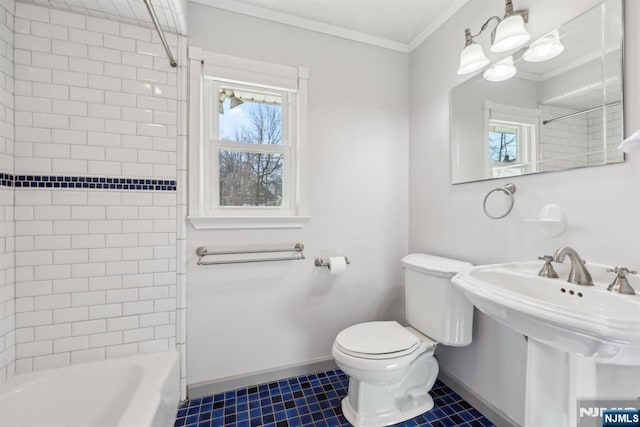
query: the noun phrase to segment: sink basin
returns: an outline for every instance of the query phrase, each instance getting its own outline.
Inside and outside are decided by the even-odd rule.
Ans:
[[[570,266],[568,261],[562,264],[554,264],[560,279],[543,278],[536,275],[543,264],[539,262],[518,262],[475,267],[454,277],[453,281],[479,310],[517,332],[562,351],[593,358],[600,363],[628,365],[640,365],[640,296],[621,295],[607,291],[606,287],[615,277],[614,273],[606,272],[608,266],[588,263],[587,267],[593,278],[595,286],[585,286],[575,285],[567,282]],[[628,276],[629,282],[640,294],[640,279],[635,276]]]

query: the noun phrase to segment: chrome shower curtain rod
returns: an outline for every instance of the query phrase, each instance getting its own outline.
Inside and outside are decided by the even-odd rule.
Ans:
[[[166,52],[168,56],[170,63],[171,67],[177,67],[177,64],[173,56],[169,45],[166,39],[164,32],[161,27],[154,9],[152,3],[151,5],[151,0],[143,0],[148,10],[154,25],[157,31]]]
[[[587,113],[603,109],[606,107],[616,106],[617,105],[622,104],[622,101],[616,101],[604,105],[585,110],[569,114],[543,121],[542,124],[545,125],[553,122],[559,120],[561,120],[573,117]]]

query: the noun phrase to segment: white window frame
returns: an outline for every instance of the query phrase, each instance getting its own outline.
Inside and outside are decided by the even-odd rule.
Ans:
[[[304,67],[290,67],[210,52],[191,46],[189,50],[190,75],[189,82],[189,220],[196,229],[298,228],[302,227],[310,218],[308,213],[305,150],[307,118],[307,101],[308,69]],[[278,152],[284,154],[283,202],[281,207],[229,207],[219,206],[218,156],[215,150],[226,149],[237,151]],[[216,92],[219,85],[250,89],[262,89],[283,95],[282,113],[283,121],[283,145],[254,144],[220,141],[217,134],[218,106]],[[205,117],[212,118],[208,122]]]
[[[538,144],[540,120],[539,110],[500,104],[485,100],[484,111],[485,177],[491,177],[512,176],[507,173],[503,174],[508,170],[512,170],[514,175],[519,175],[536,172],[538,167],[537,160],[539,148]],[[491,124],[503,124],[519,129],[518,150],[519,162],[504,166],[501,162],[493,162],[488,159],[489,147],[488,135]]]

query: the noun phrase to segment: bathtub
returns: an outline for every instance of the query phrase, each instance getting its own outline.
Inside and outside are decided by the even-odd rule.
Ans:
[[[173,425],[179,399],[178,353],[171,351],[75,365],[62,368],[44,370],[16,376],[0,388],[0,426],[15,427],[105,427],[109,426],[134,427],[169,427]]]

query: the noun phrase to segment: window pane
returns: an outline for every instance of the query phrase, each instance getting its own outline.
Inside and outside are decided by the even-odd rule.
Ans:
[[[282,144],[282,96],[273,94],[227,88],[221,87],[218,94],[220,106],[219,123],[219,140],[260,144]]]
[[[247,207],[258,206],[262,207],[266,206],[281,207],[283,191],[283,155],[279,154],[221,150],[219,154],[220,186],[219,200],[221,206]]]
[[[490,126],[489,135],[489,157],[490,161],[501,162],[507,163],[517,161],[518,153],[518,129],[513,127],[503,126],[494,126]]]

